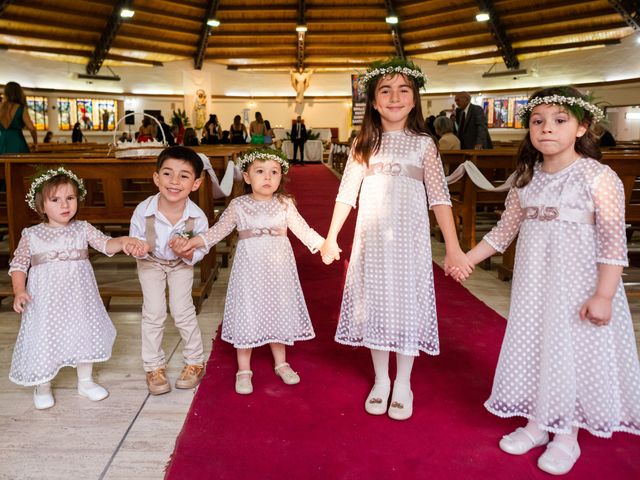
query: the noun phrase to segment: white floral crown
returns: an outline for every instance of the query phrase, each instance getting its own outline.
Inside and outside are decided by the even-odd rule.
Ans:
[[[423,87],[428,82],[428,78],[420,69],[413,69],[406,66],[390,66],[388,67],[380,67],[369,70],[364,75],[359,81],[362,89],[366,91],[371,80],[379,76],[384,76],[392,74],[401,74],[413,77],[414,78],[419,89]]]
[[[56,169],[51,169],[45,172],[34,179],[25,198],[27,203],[31,209],[37,212],[35,201],[36,194],[40,192],[44,183],[57,176],[62,175],[66,176],[74,182],[76,183],[78,189],[79,201],[83,201],[87,193],[83,181],[72,172],[73,171],[68,170],[61,166]]]
[[[239,156],[236,161],[237,167],[242,171],[246,171],[250,164],[257,160],[266,161],[271,160],[280,164],[282,169],[282,174],[287,174],[289,167],[289,162],[284,158],[276,153],[272,153],[261,151],[251,151]]]
[[[598,122],[605,118],[604,112],[594,104],[587,101],[581,98],[573,96],[551,95],[552,96],[537,97],[529,101],[527,105],[521,108],[518,115],[522,121],[528,123],[529,116],[535,107],[544,104],[566,105],[573,107],[577,107],[590,112],[592,114],[594,122]]]

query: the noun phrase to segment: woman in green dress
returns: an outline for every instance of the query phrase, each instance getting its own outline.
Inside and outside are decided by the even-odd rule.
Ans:
[[[0,154],[11,153],[28,153],[30,150],[22,132],[25,127],[30,131],[33,141],[33,150],[36,150],[37,140],[37,134],[36,129],[30,118],[27,107],[26,97],[20,85],[15,82],[9,82],[5,85],[3,99],[0,103]]]

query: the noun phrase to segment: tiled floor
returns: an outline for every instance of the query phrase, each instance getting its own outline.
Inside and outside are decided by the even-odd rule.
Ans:
[[[55,407],[45,411],[36,411],[32,405],[31,389],[16,386],[7,379],[14,341],[19,327],[19,316],[11,311],[11,298],[5,298],[0,308],[0,433],[0,479],[160,479],[193,397],[194,391],[175,390],[159,397],[152,397],[147,394],[140,358],[140,301],[112,301],[111,315],[118,332],[112,360],[96,367],[97,380],[110,390],[110,397],[101,402],[93,403],[76,395],[75,369],[65,367],[54,381]],[[466,285],[479,298],[504,316],[508,310],[509,284],[498,280],[495,271],[485,271],[478,268]],[[199,317],[207,354],[211,347],[211,340],[221,319],[229,269],[223,269]],[[180,341],[177,331],[168,320],[163,347],[171,357],[169,375],[174,381],[181,368]],[[112,271],[101,265],[101,274],[113,275],[113,278],[134,277],[135,270],[116,261],[117,265]],[[640,324],[640,302],[632,302],[637,338]],[[440,262],[444,253],[443,245],[434,241],[434,258]],[[229,388],[233,388],[231,378]]]

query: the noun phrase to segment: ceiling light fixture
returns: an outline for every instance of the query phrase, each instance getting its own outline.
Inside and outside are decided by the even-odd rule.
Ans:
[[[399,20],[397,16],[395,15],[390,15],[385,18],[386,23],[391,24],[393,25],[398,24]]]
[[[307,32],[307,25],[305,24],[299,24],[297,25],[296,26],[296,32],[300,33]]]
[[[220,21],[214,18],[207,20],[207,25],[211,27],[218,27],[221,23]]]
[[[135,15],[135,11],[130,9],[124,8],[120,10],[120,16],[123,18],[131,18]]]
[[[489,20],[490,20],[490,16],[488,13],[484,12],[479,12],[475,17],[477,22],[485,22]]]

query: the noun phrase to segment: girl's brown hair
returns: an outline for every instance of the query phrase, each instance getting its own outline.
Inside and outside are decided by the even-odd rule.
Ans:
[[[517,164],[516,173],[515,186],[521,188],[527,185],[532,179],[535,165],[543,161],[543,156],[532,144],[529,130],[519,147],[516,164]],[[571,109],[565,108],[566,112],[575,117],[581,125],[584,125],[587,129],[584,135],[576,139],[574,150],[582,156],[600,160],[602,157],[598,142],[598,138],[594,131],[593,114],[586,109],[582,109],[582,118],[579,118]],[[532,95],[529,100],[530,101],[536,98],[556,95],[568,97],[574,97],[589,101],[589,98],[573,87],[553,87],[539,90]]]
[[[379,113],[374,107],[375,95],[377,87],[381,80],[387,77],[382,75],[368,83],[367,92],[367,101],[361,129],[354,142],[353,153],[353,157],[355,161],[368,165],[370,157],[377,153],[380,147],[383,133],[381,117]],[[415,105],[408,115],[404,130],[418,135],[431,136],[428,132],[426,128],[421,108],[421,103],[419,89],[413,77],[409,75],[402,75],[411,87]],[[392,76],[403,74],[392,74]]]
[[[80,194],[78,186],[75,181],[74,181],[66,175],[62,174],[53,177],[43,183],[41,188],[35,195],[34,200],[37,213],[43,221],[48,221],[47,215],[44,211],[44,201],[62,185],[71,185],[75,195],[79,198]],[[77,210],[71,220],[74,220],[78,212]]]
[[[284,185],[290,181],[284,172],[277,190],[273,194],[278,200],[283,201],[283,198],[287,198],[291,200],[295,205],[295,200],[294,196],[290,193],[286,191],[286,185]],[[244,188],[243,190],[246,195],[252,193],[252,187],[248,183],[244,182]],[[264,163],[266,160],[255,160],[251,163],[260,162]],[[248,165],[246,172],[250,167],[252,165]]]

